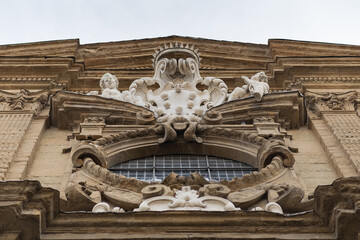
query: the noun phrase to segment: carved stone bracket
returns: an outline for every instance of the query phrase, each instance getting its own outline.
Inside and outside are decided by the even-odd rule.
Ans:
[[[260,116],[262,117],[258,117],[254,118],[253,123],[259,135],[259,136],[266,137],[281,137],[285,136],[285,134],[280,132],[280,125],[279,123],[275,123],[273,118],[264,116]]]
[[[89,117],[85,118],[83,123],[80,123],[80,127],[81,131],[76,137],[77,140],[83,140],[90,139],[95,140],[101,137],[102,137],[102,131],[106,124],[105,123],[105,118],[101,117]]]
[[[306,97],[306,104],[307,108],[320,117],[322,112],[326,112],[330,111],[334,113],[338,111],[355,111],[355,102],[357,94],[356,91],[351,91],[343,93],[316,93],[308,91],[305,93]]]

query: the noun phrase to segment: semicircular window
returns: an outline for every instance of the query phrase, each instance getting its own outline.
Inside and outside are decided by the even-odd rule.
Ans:
[[[163,179],[172,172],[182,176],[188,176],[193,172],[199,172],[205,179],[212,181],[219,181],[223,179],[230,180],[236,177],[240,177],[244,175],[258,170],[258,169],[244,163],[233,160],[211,156],[203,155],[155,155],[153,156],[132,160],[117,164],[109,169],[112,172],[128,177],[132,177],[146,181],[159,181]]]

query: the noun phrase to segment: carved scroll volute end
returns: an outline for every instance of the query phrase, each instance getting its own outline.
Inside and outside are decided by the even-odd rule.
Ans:
[[[197,126],[200,125],[196,122],[190,122],[188,127],[184,133],[184,140],[188,142],[190,142],[203,143],[203,139],[200,137],[196,136],[196,134]]]
[[[220,112],[213,110],[208,110],[203,117],[203,122],[210,125],[220,125],[222,122],[222,114]]]
[[[177,137],[177,133],[176,132],[173,128],[171,124],[172,123],[166,122],[161,124],[159,124],[163,127],[164,131],[164,137],[158,139],[158,143],[161,144],[167,142],[171,142],[175,141]]]
[[[107,166],[106,158],[105,157],[102,153],[100,149],[97,148],[99,147],[92,144],[86,143],[80,143],[79,145],[72,148],[71,154],[72,158],[73,166],[77,168],[81,168],[83,165],[86,159],[92,159],[96,164],[100,166],[105,167]]]
[[[149,111],[144,110],[139,112],[136,115],[136,124],[143,125],[148,125],[155,124],[155,117],[153,113]]]
[[[281,159],[283,164],[286,167],[290,167],[294,165],[295,159],[292,153],[286,145],[285,143],[279,141],[273,142],[270,141],[264,145],[260,148],[258,153],[259,165],[260,167],[264,167],[271,163],[273,159],[273,158],[277,158]]]
[[[169,196],[173,196],[174,194],[172,190],[168,186],[161,184],[155,184],[153,185],[149,185],[145,187],[141,190],[142,195],[143,193],[143,198],[146,199],[158,196],[163,196],[161,195]]]

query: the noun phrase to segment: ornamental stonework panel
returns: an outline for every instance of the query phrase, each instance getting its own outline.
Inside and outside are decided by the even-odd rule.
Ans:
[[[359,169],[360,122],[357,110],[360,69],[360,47],[284,40],[269,40],[268,45],[239,43],[172,36],[152,39],[81,45],[78,40],[69,40],[0,47],[0,89],[0,122],[0,239],[141,239],[145,236],[152,239],[210,239],[355,239],[359,234]],[[14,164],[18,151],[27,156],[20,174],[23,181],[4,181],[13,168],[20,171]],[[32,144],[23,143],[28,138]]]

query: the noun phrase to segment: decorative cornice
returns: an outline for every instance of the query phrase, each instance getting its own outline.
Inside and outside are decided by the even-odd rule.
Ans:
[[[338,84],[353,83],[358,83],[360,82],[360,78],[358,77],[322,77],[313,76],[309,77],[295,77],[291,82],[289,81],[285,81],[285,90],[301,89],[303,84],[306,84],[311,83],[309,84],[318,83],[325,83],[330,84],[334,83]]]
[[[332,82],[338,82],[342,83],[347,82],[360,82],[360,78],[358,77],[295,77],[295,82]]]

